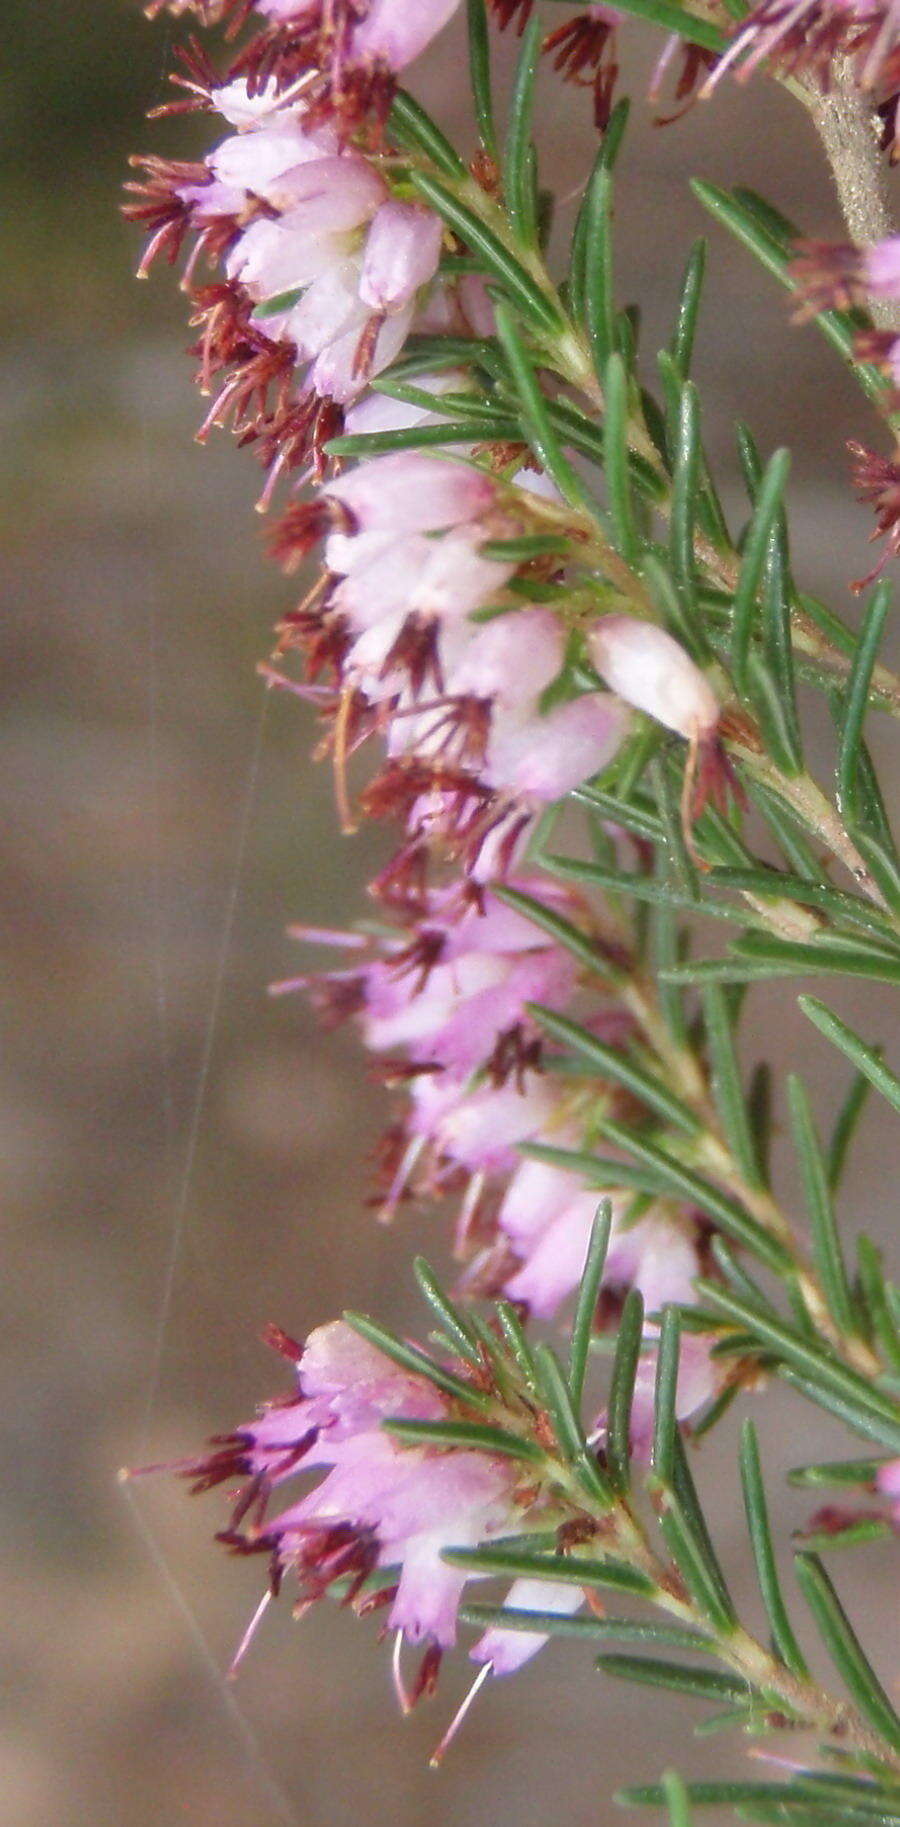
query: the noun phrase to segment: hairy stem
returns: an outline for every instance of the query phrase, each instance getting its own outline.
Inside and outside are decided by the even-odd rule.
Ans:
[[[812,99],[810,111],[817,128],[831,170],[846,227],[854,243],[866,248],[892,234],[892,224],[885,193],[882,158],[879,149],[881,122],[869,98],[854,81],[844,58],[835,58],[836,77],[828,93],[819,93]],[[870,309],[877,326],[894,330],[900,329],[900,305],[895,301],[872,300]]]

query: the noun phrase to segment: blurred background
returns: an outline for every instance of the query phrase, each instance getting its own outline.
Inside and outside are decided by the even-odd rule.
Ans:
[[[128,151],[199,145],[187,129],[142,118],[165,95],[171,30],[146,24],[132,0],[5,0],[0,129],[5,206],[0,234],[0,528],[3,550],[2,877],[6,1042],[0,1080],[6,1318],[0,1345],[5,1367],[0,1774],[3,1818],[20,1827],[254,1827],[291,1821],[309,1827],[602,1825],[613,1785],[673,1764],[707,1772],[737,1753],[690,1739],[691,1709],[654,1710],[649,1754],[641,1693],[605,1685],[583,1653],[560,1647],[482,1699],[440,1777],[426,1761],[468,1678],[463,1658],[448,1667],[435,1702],[401,1723],[374,1630],[326,1608],[299,1625],[274,1608],[231,1695],[220,1677],[259,1593],[257,1567],[227,1561],[209,1540],[224,1511],[162,1475],[119,1489],[117,1467],[178,1458],[278,1389],[282,1371],[257,1342],[269,1318],[298,1334],[350,1303],[415,1327],[410,1235],[444,1265],[443,1225],[427,1214],[384,1232],[365,1209],[367,1159],[385,1112],[349,1033],[319,1039],[302,1001],[268,1002],[265,984],[295,969],[286,922],[344,923],[359,911],[381,840],[337,838],[328,772],[310,764],[311,720],[292,699],[264,699],[254,668],[292,591],[263,560],[254,465],[220,434],[200,451],[182,302],[168,273],[134,284],[138,242],[116,214]],[[794,446],[797,564],[806,584],[846,608],[848,579],[866,568],[867,519],[846,490],[844,438],[870,434],[865,405],[811,330],[790,329],[775,289],[715,231],[699,361],[712,449],[734,487],[729,422],[746,413],[764,447]],[[704,229],[685,174],[756,184],[815,234],[837,229],[827,174],[799,111],[758,83],[746,94],[731,88],[662,132],[638,98],[617,220],[624,294],[641,298],[649,351],[666,331],[688,238]],[[591,150],[587,101],[546,83],[542,131],[550,179],[571,192]],[[781,1064],[805,1060],[829,1113],[840,1085],[782,984],[753,1002],[755,1035],[774,1021]],[[843,1444],[778,1398],[760,1416],[772,1467]],[[870,1550],[847,1576],[873,1640],[897,1642],[888,1556]],[[863,1132],[846,1215],[873,1222],[887,1177],[881,1136],[872,1122]],[[452,132],[461,40],[449,31],[423,66],[417,89]],[[740,1524],[720,1497],[724,1551],[739,1590],[749,1589]],[[703,1449],[700,1482],[732,1484],[732,1440]],[[802,1521],[803,1506],[786,1501],[784,1528]],[[877,995],[867,1012],[885,1032]],[[631,70],[639,99],[647,68]]]

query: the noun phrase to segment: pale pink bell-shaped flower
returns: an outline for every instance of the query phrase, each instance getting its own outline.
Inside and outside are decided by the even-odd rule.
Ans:
[[[428,533],[457,526],[485,515],[495,503],[497,491],[493,479],[473,466],[411,452],[398,452],[370,459],[338,479],[328,482],[324,492],[347,507],[360,531],[384,531],[398,536],[410,533]]]
[[[628,616],[607,616],[590,629],[587,640],[590,657],[601,677],[622,699],[688,739],[701,739],[714,733],[719,717],[719,704],[706,677],[674,638],[652,623]]]
[[[720,1393],[726,1375],[722,1363],[711,1356],[711,1347],[715,1342],[713,1337],[689,1333],[682,1336],[676,1385],[675,1414],[677,1421],[687,1421]],[[650,1459],[654,1427],[657,1354],[655,1343],[642,1353],[637,1370],[631,1416],[631,1450],[637,1458],[646,1462]]]
[[[422,286],[432,279],[439,264],[443,231],[441,220],[434,212],[417,205],[391,200],[382,204],[374,216],[366,241],[358,292],[364,303],[377,312],[390,312],[409,304]]]
[[[321,349],[310,369],[307,379],[312,391],[339,404],[345,404],[356,396],[369,379],[388,368],[400,355],[412,324],[413,305],[384,317],[365,360],[361,360],[361,351],[371,315],[360,302],[360,318]]]
[[[490,1664],[494,1675],[499,1676],[516,1672],[549,1641],[546,1633],[517,1629],[496,1625],[488,1628],[470,1652],[471,1659],[477,1663]],[[563,1616],[574,1615],[584,1603],[584,1591],[578,1584],[525,1577],[514,1581],[504,1600],[504,1608],[521,1611],[538,1611]]]
[[[466,1076],[489,1062],[501,1041],[536,1039],[537,1030],[525,1007],[530,1001],[561,1010],[570,1000],[576,980],[576,962],[560,947],[546,940],[522,917],[487,895],[480,907],[446,894],[434,897],[434,908],[423,915],[416,943],[401,946],[364,972],[364,1029],[366,1044],[375,1051],[391,1051],[403,1047],[413,1061],[436,1064],[455,1075]],[[521,882],[512,884],[551,902],[563,897],[540,893],[542,884]]]
[[[374,389],[351,405],[345,415],[345,430],[352,435],[404,429],[423,423],[436,422],[440,417],[440,396],[447,392],[464,392],[471,389],[471,380],[465,370],[449,370],[416,375],[415,384],[418,390],[435,396],[435,410],[430,412],[427,407],[395,399]],[[340,564],[328,567],[339,571],[345,568]]]
[[[279,180],[306,161],[318,162],[335,153],[334,136],[325,128],[306,133],[294,115],[275,116],[270,124],[239,132],[227,138],[207,156],[206,162],[217,181],[235,191],[261,197],[281,209]]]
[[[490,785],[534,805],[557,801],[607,765],[618,751],[628,727],[629,713],[611,693],[591,693],[556,706],[543,713],[536,705],[528,718],[495,716],[492,722],[484,776]]]
[[[457,10],[460,0],[381,0],[371,0],[368,12],[351,35],[351,55],[354,60],[382,63],[398,73],[417,58]]]
[[[440,1650],[454,1643],[459,1598],[468,1576],[441,1560],[445,1547],[473,1545],[516,1527],[515,1472],[509,1461],[486,1453],[400,1446],[380,1425],[387,1417],[438,1421],[448,1413],[448,1401],[427,1378],[403,1369],[338,1321],[313,1333],[303,1352],[279,1335],[275,1342],[295,1360],[299,1394],[267,1408],[259,1420],[214,1443],[212,1454],[181,1468],[199,1490],[243,1476],[250,1482],[238,1496],[227,1540],[248,1550],[256,1546],[272,1555],[279,1577],[296,1574],[302,1605],[326,1593],[335,1579],[361,1580],[376,1567],[400,1567],[388,1622],[412,1641],[428,1640]],[[277,1515],[266,1514],[271,1492],[298,1473],[324,1469],[324,1479]]]

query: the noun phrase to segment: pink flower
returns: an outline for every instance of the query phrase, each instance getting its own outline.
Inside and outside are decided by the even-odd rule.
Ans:
[[[424,1078],[414,1081],[407,1127],[411,1135],[430,1142],[445,1161],[474,1174],[510,1173],[519,1162],[518,1145],[553,1128],[559,1105],[559,1094],[546,1080],[530,1074],[521,1088],[510,1080],[499,1086],[486,1085],[476,1088]]]
[[[715,1398],[724,1386],[725,1372],[721,1363],[712,1358],[711,1349],[714,1339],[698,1334],[686,1334],[681,1342],[675,1405],[676,1419],[684,1422]],[[656,1349],[652,1342],[649,1349],[643,1352],[638,1365],[631,1419],[631,1450],[638,1459],[648,1462],[651,1454],[655,1408]]]
[[[374,217],[366,242],[358,293],[366,305],[378,312],[394,311],[409,304],[420,289],[433,278],[439,263],[443,233],[441,220],[435,213],[420,206],[391,200],[383,204]]]
[[[550,1318],[580,1283],[599,1197],[573,1174],[544,1163],[528,1161],[520,1165],[507,1190],[498,1217],[499,1229],[520,1259],[520,1266],[504,1281],[504,1293],[512,1300],[523,1302],[536,1317]],[[632,1194],[613,1193],[613,1227],[603,1276],[603,1288],[611,1292],[636,1287],[642,1292],[647,1313],[658,1313],[665,1304],[689,1301],[699,1264],[695,1240],[687,1223],[651,1214],[629,1226],[623,1224]]]
[[[212,1454],[181,1469],[199,1491],[243,1475],[249,1482],[237,1498],[232,1524],[222,1539],[244,1551],[271,1555],[276,1588],[289,1575],[296,1578],[301,1606],[325,1594],[336,1580],[351,1578],[351,1598],[375,1567],[397,1569],[388,1623],[413,1643],[428,1639],[438,1650],[454,1643],[459,1598],[468,1576],[441,1560],[445,1547],[474,1545],[516,1528],[515,1473],[510,1461],[481,1452],[400,1445],[380,1425],[387,1417],[437,1421],[448,1415],[449,1401],[424,1377],[402,1369],[340,1321],[314,1331],[303,1351],[279,1334],[272,1341],[296,1362],[297,1391],[292,1397],[269,1406],[258,1420],[215,1444]],[[308,1470],[326,1474],[308,1492],[275,1515],[268,1513],[273,1490]]]
[[[560,948],[543,940],[535,927],[488,896],[479,903],[454,891],[433,897],[433,912],[424,915],[411,945],[397,948],[397,955],[371,967],[366,975],[364,1029],[367,1046],[378,1052],[404,1048],[412,1060],[436,1065],[461,1078],[493,1062],[500,1073],[513,1069],[537,1047],[538,1033],[525,1008],[529,1000],[563,1009],[573,993],[576,971],[573,959]],[[540,884],[523,884],[545,900],[565,898],[540,893]]]
[[[373,217],[388,193],[385,185],[373,167],[361,157],[348,154],[336,157],[311,159],[295,166],[277,180],[281,212],[275,219],[265,218],[251,224],[229,255],[226,268],[230,278],[239,280],[259,302],[307,284],[336,266],[349,265],[354,271],[352,234]],[[290,317],[286,314],[285,327],[290,328]]]
[[[373,458],[326,485],[325,494],[348,509],[357,532],[380,532],[396,538],[407,534],[436,532],[477,520],[489,512],[497,500],[496,483],[482,471],[470,465],[409,451]],[[340,569],[351,569],[346,561]]]
[[[900,298],[900,236],[894,235],[865,249],[862,256],[866,283],[869,291],[879,296],[891,298]]]
[[[877,1476],[877,1487],[880,1493],[887,1498],[892,1506],[895,1523],[900,1527],[900,1458],[881,1467]]]
[[[368,11],[353,32],[351,42],[353,59],[362,62],[371,61],[387,65],[391,70],[399,72],[418,57],[456,11],[459,0],[407,0],[370,0]]]
[[[492,1673],[498,1676],[516,1672],[544,1646],[548,1639],[546,1633],[516,1629],[497,1625],[488,1628],[470,1652],[473,1661],[491,1666]],[[514,1581],[504,1600],[504,1607],[513,1610],[550,1612],[560,1616],[573,1615],[584,1602],[584,1590],[576,1584],[526,1577]]]
[[[675,640],[663,630],[650,623],[627,616],[607,616],[591,629],[587,642],[592,661],[607,684],[626,702],[689,739],[700,739],[712,734],[718,724],[719,704],[705,676]]]

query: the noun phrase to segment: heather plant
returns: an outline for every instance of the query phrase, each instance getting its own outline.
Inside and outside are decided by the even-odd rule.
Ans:
[[[852,477],[884,544],[854,622],[806,591],[791,562],[787,451],[760,452],[748,425],[736,426],[746,503],[727,515],[704,443],[692,362],[707,255],[703,242],[688,251],[670,339],[653,362],[640,347],[640,310],[618,302],[614,275],[615,176],[629,149],[616,42],[626,32],[663,33],[650,104],[678,113],[720,82],[779,82],[817,126],[847,220],[845,244],[811,241],[760,196],[696,183],[698,201],[818,324],[890,449],[900,410],[900,236],[892,236],[881,187],[900,105],[900,16],[882,0],[634,0],[577,11],[554,0],[467,0],[472,131],[458,148],[403,84],[458,0],[170,0],[168,11],[220,29],[216,50],[186,35],[168,108],[210,116],[210,150],[198,163],[140,159],[127,213],[151,232],[146,257],[180,265],[209,428],[228,425],[261,461],[274,560],[307,576],[262,673],[316,714],[343,830],[375,818],[390,832],[367,918],[341,932],[295,927],[301,974],[275,990],[306,992],[326,1022],[351,1021],[394,1097],[374,1198],[382,1218],[437,1200],[452,1222],[453,1286],[416,1259],[427,1340],[414,1344],[359,1313],[324,1322],[302,1345],[274,1327],[269,1342],[287,1360],[287,1393],[179,1468],[197,1490],[232,1487],[220,1542],[259,1561],[264,1609],[285,1588],[298,1613],[326,1596],[387,1630],[401,1707],[434,1690],[442,1657],[468,1653],[478,1672],[437,1757],[476,1693],[564,1635],[613,1677],[696,1699],[708,1728],[749,1735],[770,1765],[747,1764],[738,1738],[735,1779],[706,1783],[671,1773],[622,1795],[685,1824],[705,1804],[799,1827],[900,1822],[900,1718],[847,1613],[826,1561],[891,1534],[900,1522],[900,1295],[870,1238],[845,1232],[840,1188],[859,1116],[870,1094],[897,1113],[900,1081],[881,1054],[801,980],[900,982],[900,863],[865,735],[868,717],[900,717],[900,681],[878,657],[891,599],[884,571],[900,549],[900,458],[854,444]],[[739,1028],[748,989],[774,978],[847,1065],[847,1097],[826,1136],[803,1078],[747,1066]],[[788,1582],[770,1526],[765,1471],[766,1390],[790,1385],[802,1442],[804,1405],[829,1415],[846,1437],[843,1457],[789,1472],[812,1506]],[[548,254],[553,212],[531,130],[538,80],[587,88],[599,138],[564,261]],[[694,1444],[734,1409],[744,1411],[735,1461],[765,1628],[739,1616],[693,1474]],[[834,719],[833,763],[819,779],[807,763],[809,708],[819,696]],[[803,1199],[788,1204],[769,1163],[773,1121],[789,1130]],[[519,39],[506,118],[492,101],[492,37]]]

